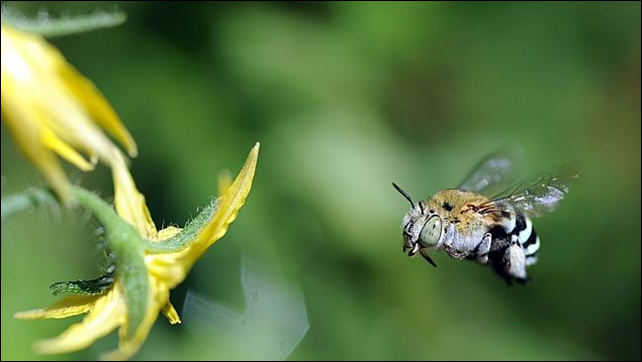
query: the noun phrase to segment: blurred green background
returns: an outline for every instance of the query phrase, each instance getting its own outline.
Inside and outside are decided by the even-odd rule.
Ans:
[[[139,144],[140,156],[132,161],[132,171],[158,226],[184,222],[216,192],[217,174],[224,169],[237,172],[255,140],[263,144],[252,194],[225,238],[213,246],[171,297],[185,321],[173,328],[161,316],[136,359],[220,359],[225,358],[354,359],[640,359],[640,3],[600,2],[522,3],[227,3],[179,2],[87,3],[45,2],[8,4],[30,15],[47,8],[53,15],[117,9],[127,12],[129,20],[119,27],[51,40],[81,72],[94,81],[115,107]],[[558,211],[535,222],[542,241],[539,263],[528,271],[535,281],[525,287],[508,287],[488,269],[436,255],[437,269],[402,254],[400,222],[409,205],[389,185],[395,180],[417,199],[456,185],[482,156],[504,145],[522,148],[524,168],[531,173],[576,160],[581,164],[581,178]],[[85,213],[46,208],[2,220],[1,359],[94,359],[117,346],[115,333],[83,352],[58,356],[38,356],[31,351],[33,341],[54,336],[77,320],[24,322],[11,319],[14,312],[54,303],[46,287],[56,281],[96,276],[99,257],[94,241],[96,224]],[[6,195],[43,182],[17,150],[2,127],[2,194]],[[112,192],[109,170],[85,174],[69,169],[73,179],[109,198]]]

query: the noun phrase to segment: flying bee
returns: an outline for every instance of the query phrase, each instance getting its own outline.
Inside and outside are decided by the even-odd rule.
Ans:
[[[577,174],[559,175],[542,175],[528,179],[514,186],[492,196],[487,195],[505,182],[513,163],[511,159],[495,153],[487,157],[479,163],[457,189],[447,189],[438,192],[425,201],[414,202],[410,196],[396,184],[391,185],[411,203],[411,210],[404,216],[402,224],[403,236],[403,250],[411,257],[419,253],[430,265],[437,266],[428,253],[443,249],[451,258],[472,260],[484,265],[488,265],[509,284],[514,280],[523,284],[528,281],[526,268],[536,263],[540,246],[540,239],[535,230],[531,219],[553,211],[568,192],[568,185],[577,178]]]

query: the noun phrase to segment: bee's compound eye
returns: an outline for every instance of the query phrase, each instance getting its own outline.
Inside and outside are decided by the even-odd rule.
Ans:
[[[436,216],[431,216],[428,220],[424,225],[420,234],[420,242],[422,246],[427,247],[436,245],[440,239],[442,231],[442,223],[440,217]]]

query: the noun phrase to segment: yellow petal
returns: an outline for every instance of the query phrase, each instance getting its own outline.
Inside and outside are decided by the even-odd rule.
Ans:
[[[78,168],[83,171],[90,171],[94,169],[94,165],[85,159],[71,147],[60,139],[49,129],[45,129],[43,133],[43,144],[48,148],[52,150],[72,164]]]
[[[41,341],[36,344],[36,350],[40,353],[47,354],[71,352],[89,347],[96,340],[104,336],[125,322],[126,312],[126,304],[123,295],[119,292],[119,288],[114,287],[106,294],[101,296],[96,300],[93,308],[81,322],[71,326],[64,332],[57,337],[52,339]]]
[[[2,39],[2,122],[6,123],[20,147],[26,155],[45,176],[63,201],[67,204],[71,203],[68,181],[55,157],[47,151],[53,150],[84,171],[92,169],[97,157],[108,165],[116,162],[114,154],[120,152],[102,129],[110,133],[125,146],[131,155],[135,155],[137,151],[135,142],[105,98],[96,87],[73,68],[59,51],[44,40],[41,36],[25,33],[12,28],[3,23],[1,27]],[[89,155],[91,162],[87,162],[79,153]],[[32,139],[25,138],[25,134],[29,134]]]
[[[17,319],[29,320],[34,319],[58,319],[65,318],[85,313],[91,310],[96,300],[100,296],[70,296],[56,303],[50,307],[41,309],[38,309],[16,313],[14,316]]]
[[[250,191],[257,163],[260,145],[258,141],[251,151],[242,169],[239,173],[235,181],[228,187],[223,195],[218,199],[219,204],[216,212],[212,219],[198,236],[191,251],[199,255],[208,247],[222,237],[226,232],[230,223],[234,221],[240,208],[242,207]]]
[[[21,51],[22,38],[20,34],[2,25],[2,82],[1,91],[2,119],[15,140],[17,145],[25,155],[45,177],[63,202],[68,205],[71,203],[71,198],[68,180],[57,158],[41,143],[43,138],[43,129],[42,125],[48,122],[48,114],[41,109],[38,104],[32,103],[33,91],[23,84],[32,80],[34,76],[33,70],[25,60]]]
[[[108,102],[103,95],[92,82],[83,76],[63,58],[58,63],[58,71],[64,82],[68,88],[79,100],[96,122],[98,124],[117,139],[127,150],[129,155],[134,158],[137,154],[137,146],[133,138],[124,125],[112,107]]]
[[[64,204],[70,205],[72,201],[68,180],[59,161],[41,142],[43,135],[43,130],[38,121],[45,117],[37,108],[29,107],[20,99],[13,98],[11,94],[7,94],[3,75],[2,94],[2,119],[15,140],[20,149],[25,155],[45,177],[58,196]]]
[[[113,179],[115,190],[115,198],[114,202],[117,213],[124,219],[134,226],[143,236],[149,239],[157,239],[157,231],[146,204],[144,196],[138,191],[122,155],[116,153],[116,159],[112,167]]]
[[[162,311],[163,315],[167,318],[172,325],[181,323],[181,319],[171,302],[168,302],[164,307]]]
[[[39,146],[34,146],[29,151],[25,151],[26,154],[45,177],[62,202],[64,204],[68,206],[74,203],[71,193],[68,179],[58,159],[45,149]]]

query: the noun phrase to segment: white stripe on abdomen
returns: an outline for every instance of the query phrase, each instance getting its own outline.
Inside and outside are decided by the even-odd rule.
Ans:
[[[540,246],[540,239],[537,235],[535,243],[532,244],[527,247],[526,246],[525,254],[528,256],[533,254],[537,252]]]

